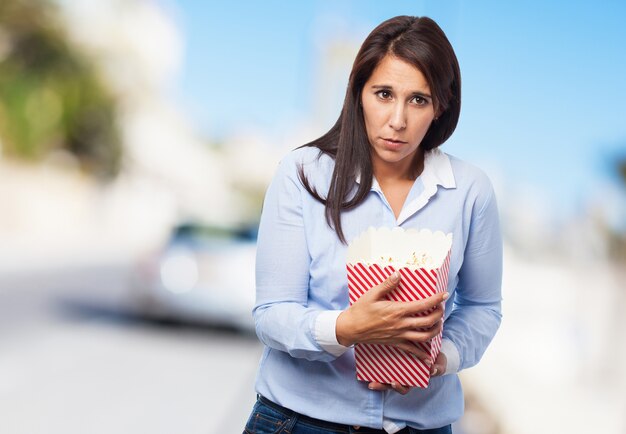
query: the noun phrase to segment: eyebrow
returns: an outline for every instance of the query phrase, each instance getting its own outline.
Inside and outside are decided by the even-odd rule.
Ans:
[[[381,85],[373,85],[370,87],[374,89],[387,90],[392,90],[393,88],[392,86],[383,84]],[[419,91],[415,91],[411,92],[412,97],[413,96],[417,96],[424,97],[432,99],[431,95],[427,93]]]

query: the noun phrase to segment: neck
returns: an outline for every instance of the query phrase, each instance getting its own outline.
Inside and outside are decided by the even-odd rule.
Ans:
[[[372,165],[373,173],[379,183],[387,181],[413,181],[422,173],[424,166],[424,153],[422,149],[418,148],[412,157],[408,157],[398,162],[394,163],[386,162],[378,158],[372,153]]]

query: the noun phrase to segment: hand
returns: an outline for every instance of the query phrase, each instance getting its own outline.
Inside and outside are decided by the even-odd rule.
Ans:
[[[423,300],[406,302],[398,302],[386,300],[385,296],[397,287],[400,281],[400,274],[396,272],[383,282],[372,288],[362,296],[353,304],[339,315],[336,325],[336,334],[338,342],[346,347],[358,343],[372,343],[393,345],[415,355],[429,365],[433,364],[430,355],[414,344],[418,342],[427,342],[439,333],[442,327],[443,309],[442,302],[448,298],[448,293],[439,293]],[[415,316],[420,314],[424,316]]]
[[[440,376],[444,374],[447,368],[447,359],[444,353],[439,352],[434,364],[431,366],[430,373],[431,377]]]
[[[368,388],[372,390],[383,391],[392,389],[399,393],[403,395],[407,394],[411,388],[410,386],[404,386],[397,383],[385,384],[380,383],[376,382],[372,382],[368,384]]]

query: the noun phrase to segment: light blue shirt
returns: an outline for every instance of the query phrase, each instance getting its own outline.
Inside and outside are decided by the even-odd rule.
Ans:
[[[420,429],[438,428],[456,421],[463,414],[463,394],[456,371],[476,365],[499,327],[501,319],[502,244],[496,201],[490,181],[481,170],[437,149],[426,153],[423,173],[415,180],[397,220],[375,178],[365,201],[356,208],[342,213],[342,227],[348,243],[370,227],[396,227],[437,230],[453,234],[448,287],[450,297],[446,303],[442,350],[449,360],[446,375],[432,378],[428,389],[414,388],[405,396],[393,391],[370,391],[366,383],[357,380],[353,348],[338,351],[332,323],[329,340],[328,320],[349,306],[346,267],[347,247],[339,241],[334,230],[327,225],[324,207],[305,190],[298,177],[298,166],[302,165],[310,183],[323,197],[328,190],[335,161],[315,148],[308,147],[294,150],[282,160],[266,194],[259,230],[256,268],[257,296],[254,314],[257,336],[266,345],[260,364],[256,382],[256,391],[276,403],[311,417],[344,424],[380,428],[393,432],[407,425]]]

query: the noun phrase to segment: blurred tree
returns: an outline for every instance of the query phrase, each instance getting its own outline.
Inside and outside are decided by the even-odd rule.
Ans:
[[[99,178],[106,179],[115,176],[120,168],[122,152],[121,142],[115,119],[115,101],[100,79],[95,69],[86,57],[71,46],[61,28],[53,7],[47,0],[0,0],[0,144],[3,155],[30,161],[38,161],[54,150],[66,150],[76,157],[85,171]]]
[[[626,186],[626,157],[624,157],[617,162],[617,167],[620,178],[623,184]]]
[[[623,231],[613,231],[610,238],[610,255],[621,262],[626,262],[626,233]],[[626,156],[621,156],[616,159],[615,165],[622,187],[626,189]]]

